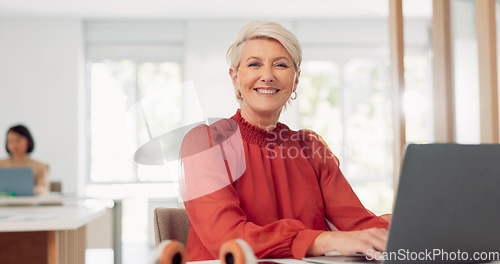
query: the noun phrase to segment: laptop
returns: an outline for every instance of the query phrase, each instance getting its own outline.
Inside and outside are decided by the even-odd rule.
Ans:
[[[386,250],[379,255],[385,263],[479,263],[500,260],[500,145],[487,144],[477,145],[442,144],[409,144],[406,149]],[[344,256],[305,257],[308,262],[325,263],[361,263],[366,261],[366,257],[361,261]]]
[[[34,179],[33,170],[30,168],[0,168],[0,194],[7,196],[34,196]]]

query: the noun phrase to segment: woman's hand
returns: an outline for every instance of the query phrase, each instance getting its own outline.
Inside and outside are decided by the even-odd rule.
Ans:
[[[336,251],[343,255],[348,255],[358,253],[366,254],[367,250],[378,251],[385,251],[388,237],[388,232],[386,229],[372,228],[370,229],[355,231],[333,231],[335,232],[326,231],[320,234],[315,240],[308,250],[308,255],[318,256],[330,251]]]

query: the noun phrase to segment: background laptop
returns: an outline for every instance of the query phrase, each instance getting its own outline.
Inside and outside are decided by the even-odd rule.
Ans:
[[[0,193],[12,193],[16,196],[34,196],[34,179],[33,170],[30,168],[0,168]]]
[[[386,259],[383,263],[474,263],[498,260],[498,255],[490,254],[487,259],[475,259],[474,256],[483,257],[490,252],[500,254],[500,145],[479,145],[433,144],[420,145],[410,144],[407,148],[403,163],[389,236],[388,244],[385,253],[395,258]],[[340,263],[347,260],[336,257],[305,258],[305,260],[324,263]],[[348,262],[358,262],[351,258]],[[473,255],[477,252],[483,256]]]

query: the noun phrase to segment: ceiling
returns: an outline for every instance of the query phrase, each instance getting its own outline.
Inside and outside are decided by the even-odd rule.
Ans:
[[[88,19],[128,19],[132,18],[143,19],[251,19],[257,18],[308,19],[367,18],[388,16],[388,0],[252,0],[156,0],[0,0],[0,17],[6,18],[19,17],[51,17],[55,18],[64,17],[70,17]],[[430,17],[432,10],[431,0],[405,0],[403,5],[405,17]]]

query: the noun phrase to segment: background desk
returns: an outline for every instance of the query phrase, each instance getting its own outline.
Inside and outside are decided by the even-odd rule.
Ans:
[[[65,195],[51,193],[51,194],[36,196],[28,196],[6,197],[0,197],[0,207],[4,205],[13,206],[19,205],[20,206],[26,206],[49,205],[63,205],[64,203],[73,202],[80,200],[81,198],[74,196],[63,196]]]
[[[86,225],[105,214],[105,207],[96,207],[90,208],[74,206],[44,206],[42,207],[0,207],[0,263],[48,263],[52,264],[65,263],[85,264],[86,232]]]
[[[122,197],[118,198],[102,198],[78,196],[63,195],[59,193],[49,193],[51,194],[36,196],[0,197],[0,206],[23,206],[53,205],[60,205],[80,203],[85,200],[90,200],[99,201],[106,204],[108,202],[112,201],[113,205],[112,206],[112,238],[114,257],[114,264],[122,264],[122,243],[121,239],[122,231],[122,201],[127,198]]]

